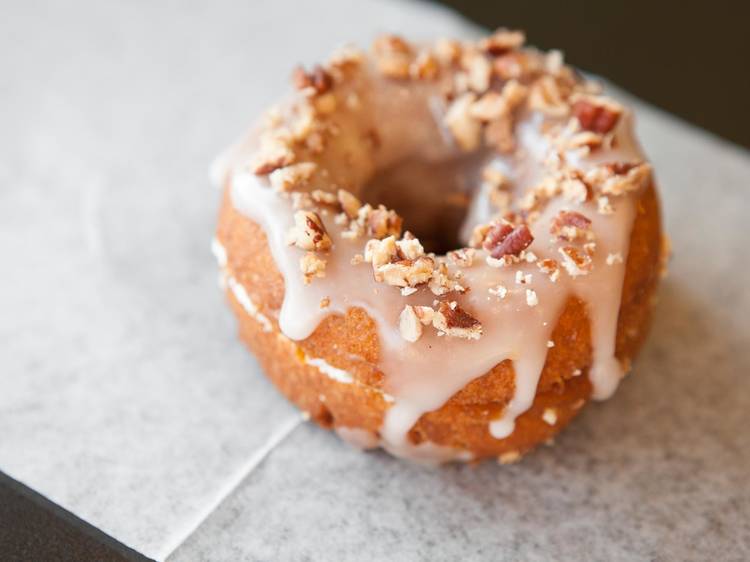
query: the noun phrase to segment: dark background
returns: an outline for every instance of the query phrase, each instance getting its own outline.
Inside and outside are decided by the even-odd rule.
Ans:
[[[644,99],[714,133],[750,148],[750,2],[721,0],[715,1],[607,1],[564,0],[550,1],[528,0],[503,1],[491,0],[439,0],[442,4],[452,7],[468,18],[488,28],[505,27],[526,30],[528,42],[543,49],[557,48],[564,52],[566,60],[579,68],[599,74]]]

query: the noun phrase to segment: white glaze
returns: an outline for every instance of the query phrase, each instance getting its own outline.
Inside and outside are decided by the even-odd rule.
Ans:
[[[261,225],[285,284],[285,297],[277,319],[281,332],[295,341],[307,338],[328,314],[344,314],[350,307],[362,307],[377,323],[381,348],[379,368],[385,375],[385,390],[396,399],[387,412],[381,432],[382,447],[400,456],[454,459],[466,457],[466,452],[442,449],[433,444],[411,445],[406,437],[409,430],[423,414],[440,408],[450,397],[503,360],[512,360],[515,372],[515,393],[501,417],[490,424],[489,432],[500,440],[514,431],[515,419],[531,406],[548,351],[548,342],[566,301],[575,294],[587,304],[594,357],[589,371],[595,399],[605,399],[615,391],[623,372],[614,354],[618,312],[626,262],[606,264],[606,256],[613,252],[626,256],[636,208],[632,197],[618,197],[615,215],[599,215],[592,201],[575,208],[590,218],[598,242],[591,274],[574,278],[563,273],[555,284],[532,264],[497,269],[487,265],[480,250],[473,266],[463,269],[465,283],[472,291],[454,298],[464,308],[482,321],[483,337],[475,342],[442,336],[429,329],[417,343],[406,342],[398,332],[398,315],[405,305],[430,305],[435,297],[425,288],[405,297],[395,288],[374,281],[369,264],[350,265],[352,257],[363,252],[364,239],[346,240],[330,214],[321,215],[333,243],[324,277],[305,286],[299,268],[300,251],[287,245],[287,231],[293,225],[291,202],[268,188],[267,180],[249,173],[241,160],[228,173],[232,204],[237,210]],[[431,117],[438,106],[429,92],[407,94],[403,86],[376,84],[387,93],[369,100],[370,115],[384,147],[362,181],[374,170],[390,166],[400,158],[417,158],[435,162],[455,154],[454,147],[437,141],[442,133]],[[539,116],[532,115],[516,128],[521,157],[514,160],[497,156],[493,164],[524,188],[538,181],[549,146],[539,131]],[[600,150],[595,158],[581,158],[571,152],[567,160],[584,170],[601,161],[630,161],[644,159],[632,136],[632,119],[627,113],[615,129],[616,150]],[[535,239],[529,249],[540,259],[559,257],[550,241],[549,222],[559,211],[573,206],[558,197],[550,202],[531,228]],[[474,200],[463,233],[489,217],[491,210],[480,193]],[[533,276],[531,285],[519,285],[514,281],[517,269]],[[509,292],[502,300],[488,292],[501,283]],[[534,290],[540,304],[530,307],[525,299],[528,287]],[[330,298],[330,304],[324,311],[319,305],[322,298]],[[344,381],[343,371],[336,369],[334,380]],[[343,121],[342,130],[353,124]]]

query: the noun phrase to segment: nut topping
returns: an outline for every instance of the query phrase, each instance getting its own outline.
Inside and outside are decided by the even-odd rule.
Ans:
[[[619,105],[602,98],[587,97],[579,100],[574,103],[572,108],[573,114],[578,120],[581,126],[584,130],[600,134],[607,134],[615,127],[622,113],[622,109]]]
[[[476,95],[472,93],[466,93],[454,101],[449,108],[444,118],[444,124],[451,133],[457,144],[463,151],[470,151],[476,149],[479,145],[481,138],[481,122],[472,116],[471,112],[471,108],[476,100]]]
[[[294,215],[295,226],[290,229],[288,240],[289,244],[304,250],[313,251],[325,251],[331,248],[332,242],[319,215],[312,211],[297,211]]]
[[[293,163],[295,159],[295,155],[293,151],[282,143],[272,143],[262,147],[260,151],[254,156],[252,164],[252,170],[255,175],[266,175],[278,169]]]
[[[488,232],[483,243],[483,247],[487,250],[492,258],[499,259],[508,256],[514,256],[516,257],[532,243],[534,239],[528,227],[524,224],[514,227],[506,223],[497,223]]]
[[[567,246],[557,249],[563,258],[562,265],[571,277],[575,277],[585,275],[589,273],[593,267],[593,262],[591,257],[588,253],[583,251],[578,248],[571,246]]]
[[[560,274],[558,262],[553,259],[547,258],[537,262],[537,265],[542,272],[548,275],[551,282],[555,283],[558,279]]]
[[[496,56],[505,54],[512,50],[520,48],[525,42],[525,34],[523,31],[509,30],[501,28],[495,31],[491,36],[484,39],[479,42],[479,48],[491,55]]]
[[[411,49],[408,43],[398,36],[392,35],[382,35],[377,38],[373,44],[373,51],[377,66],[380,73],[389,78],[401,79],[408,78],[410,73],[410,67],[412,56]]]
[[[324,277],[325,275],[326,260],[321,258],[312,252],[307,252],[300,260],[300,268],[303,274],[303,280],[306,285],[312,282],[313,278],[318,277]]]
[[[553,220],[549,232],[559,240],[569,241],[582,240],[593,240],[594,236],[591,226],[591,220],[580,213],[573,211],[560,211]]]
[[[612,214],[619,199],[647,186],[652,168],[644,162],[605,162],[610,150],[626,148],[614,133],[625,118],[625,108],[608,99],[565,64],[559,52],[544,54],[524,47],[524,33],[502,29],[478,43],[442,42],[426,48],[392,35],[380,36],[374,43],[369,64],[361,53],[340,54],[323,66],[295,69],[292,80],[299,91],[289,103],[269,112],[260,130],[260,148],[248,166],[252,174],[267,175],[272,189],[293,206],[294,225],[288,236],[289,243],[301,250],[299,264],[306,284],[326,274],[327,254],[334,246],[323,220],[346,242],[341,244],[338,264],[349,262],[354,266],[367,262],[375,280],[396,289],[375,288],[375,294],[390,291],[388,298],[406,297],[403,304],[436,295],[433,306],[405,305],[399,315],[399,331],[406,341],[417,342],[429,325],[444,335],[475,340],[482,335],[482,323],[449,299],[470,290],[466,280],[481,279],[482,299],[493,301],[496,308],[537,307],[546,276],[554,284],[564,271],[573,278],[588,274],[594,266],[595,239],[591,221],[608,222],[592,213]],[[486,162],[477,191],[482,199],[473,216],[488,216],[487,223],[475,227],[469,245],[439,256],[426,252],[420,240],[407,231],[402,234],[403,220],[394,210],[361,202],[353,193],[333,186],[358,186],[369,179],[399,147],[384,146],[391,134],[367,114],[373,105],[367,87],[371,64],[385,77],[423,83],[390,85],[386,89],[399,95],[410,88],[442,97],[444,105],[443,125],[458,148]],[[490,267],[508,268],[488,283],[483,263],[474,264],[478,249],[485,250],[480,255]],[[628,255],[605,248],[601,259],[609,266],[623,263]],[[531,250],[534,239],[531,228],[538,234],[548,227],[553,240]],[[434,153],[437,159],[456,150],[442,145]],[[436,188],[437,203],[453,206]],[[340,154],[321,154],[326,149],[344,147]],[[322,308],[331,307],[331,296],[319,300]],[[323,165],[340,165],[343,170],[322,170]],[[499,159],[488,154],[490,148],[504,154]],[[557,248],[556,260],[548,257],[550,248]],[[364,252],[353,256],[355,244]]]
[[[299,90],[303,90],[310,91],[315,94],[322,94],[330,90],[333,85],[333,79],[329,73],[319,65],[315,65],[312,71],[308,73],[300,65],[293,71],[293,82],[295,87]]]
[[[423,330],[422,324],[419,319],[413,307],[407,304],[399,315],[399,331],[404,339],[410,342],[415,342],[422,336]]]
[[[380,266],[375,272],[377,280],[381,280],[389,285],[401,287],[414,287],[426,283],[431,279],[435,263],[433,259],[429,257],[421,257],[416,259],[406,259],[400,260]]]
[[[362,205],[359,199],[346,190],[339,189],[337,194],[338,200],[344,213],[351,219],[356,218]]]
[[[282,168],[278,168],[270,173],[269,178],[271,185],[276,191],[283,192],[287,192],[297,188],[306,186],[317,170],[317,164],[310,162],[300,162],[300,163],[288,165]]]
[[[449,336],[470,339],[479,339],[482,334],[482,326],[480,322],[460,307],[454,302],[449,304],[445,302],[440,302],[437,310],[434,314],[433,325],[435,328]]]
[[[376,209],[372,210],[369,214],[367,220],[367,232],[369,236],[380,239],[390,236],[400,236],[403,220],[395,211],[387,209],[381,205]]]
[[[472,248],[461,248],[447,253],[447,258],[454,264],[459,267],[470,267],[472,266],[476,251]]]

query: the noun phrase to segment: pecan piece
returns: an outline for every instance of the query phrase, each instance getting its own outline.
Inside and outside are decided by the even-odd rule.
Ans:
[[[317,164],[310,162],[300,162],[300,163],[288,165],[282,168],[275,169],[270,173],[269,178],[271,185],[276,191],[285,192],[307,185],[317,170]]]
[[[463,150],[468,152],[475,149],[479,146],[481,139],[481,122],[471,115],[471,108],[477,98],[475,94],[471,93],[466,93],[453,101],[444,117],[444,124],[450,132],[455,140],[457,145]]]
[[[254,157],[251,165],[254,175],[266,175],[278,169],[289,165],[293,163],[295,159],[295,154],[291,149],[281,143],[272,143],[263,147]]]
[[[572,246],[567,246],[557,249],[563,258],[562,264],[571,278],[588,274],[593,269],[593,262],[591,256],[586,252]]]
[[[505,54],[512,50],[520,48],[525,42],[525,35],[523,31],[511,30],[500,28],[494,32],[491,36],[483,39],[479,42],[479,48],[490,55],[497,56]]]
[[[359,211],[362,206],[359,199],[346,190],[340,189],[339,188],[337,196],[342,209],[348,218],[352,219],[357,217]]]
[[[591,229],[591,220],[582,214],[574,211],[566,211],[564,210],[559,212],[553,220],[549,232],[559,240],[569,241],[580,240],[593,240],[593,232]]]
[[[435,328],[449,336],[458,337],[468,339],[479,339],[482,334],[482,326],[480,322],[460,307],[454,302],[450,303],[440,302],[433,318],[433,325]]]
[[[307,252],[300,260],[300,268],[303,274],[303,280],[305,284],[309,284],[314,277],[324,277],[325,275],[326,260],[321,258],[312,252]],[[321,309],[323,307],[321,302]]]
[[[382,35],[377,38],[373,44],[373,50],[377,67],[381,74],[390,78],[403,79],[409,77],[412,54],[409,44],[400,37],[393,35]]]
[[[610,132],[616,125],[622,113],[621,108],[614,104],[594,98],[587,98],[576,101],[573,105],[573,114],[578,120],[583,129],[589,131],[600,134],[605,134]]]
[[[293,73],[293,82],[295,87],[299,90],[309,90],[319,95],[329,91],[333,85],[333,78],[324,68],[319,65],[315,65],[312,71],[308,73],[300,66],[296,67]]]
[[[549,258],[545,258],[537,262],[539,269],[548,276],[551,282],[555,283],[558,279],[560,274],[559,267],[557,260]]]
[[[294,216],[295,226],[289,231],[288,241],[290,245],[294,245],[301,249],[311,251],[325,251],[331,248],[332,242],[319,215],[312,211],[301,211],[295,212]]]
[[[423,330],[422,324],[413,306],[406,305],[400,314],[399,319],[399,330],[402,337],[409,342],[416,342],[422,336]]]
[[[372,210],[367,217],[367,232],[369,236],[380,239],[390,236],[400,236],[403,220],[395,211],[386,208],[381,205],[376,209]]]
[[[410,259],[404,259],[382,265],[375,270],[376,280],[381,280],[389,285],[401,287],[414,287],[426,283],[431,279],[435,264],[433,259],[429,257],[421,257],[414,260]]]
[[[498,223],[491,228],[484,241],[483,246],[489,253],[492,258],[499,259],[508,256],[518,257],[522,251],[526,249],[534,240],[533,236],[528,228],[525,224],[520,225],[515,228],[506,223]]]
[[[461,248],[459,249],[448,252],[446,256],[452,263],[460,267],[470,267],[473,263],[475,252],[474,248]]]

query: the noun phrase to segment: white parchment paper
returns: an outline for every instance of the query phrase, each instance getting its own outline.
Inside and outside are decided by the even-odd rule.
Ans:
[[[370,1],[276,2],[23,2],[5,8],[0,26],[0,468],[147,556],[179,560],[298,559],[490,559],[746,559],[750,553],[750,441],[746,427],[749,402],[747,221],[750,155],[637,102],[641,135],[657,170],[675,253],[671,277],[665,285],[653,336],[634,372],[613,401],[587,410],[553,448],[545,448],[517,466],[425,470],[376,454],[359,454],[307,423],[271,388],[235,337],[235,326],[216,287],[215,267],[208,250],[219,196],[207,184],[207,164],[283,90],[293,64],[314,61],[348,40],[366,44],[377,31],[395,30],[417,37],[470,34],[476,30],[445,11],[417,2]]]

